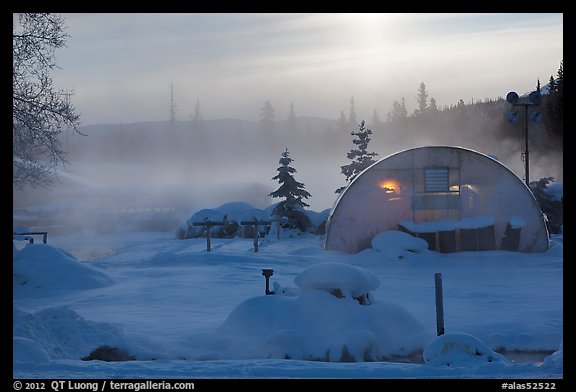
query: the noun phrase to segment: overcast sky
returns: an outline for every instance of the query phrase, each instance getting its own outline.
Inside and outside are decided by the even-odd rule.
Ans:
[[[414,112],[419,84],[425,82],[429,94],[440,107],[458,102],[503,97],[512,89],[521,94],[534,90],[538,78],[544,84],[556,73],[563,57],[563,14],[345,14],[164,14],[87,14],[63,14],[68,35],[67,47],[57,50],[56,59],[60,69],[53,71],[55,87],[74,90],[73,101],[84,125],[103,123],[121,123],[168,120],[172,82],[178,120],[189,120],[198,101],[204,119],[233,118],[256,120],[265,101],[272,102],[277,120],[285,119],[292,101],[298,116],[306,115],[337,119],[341,110],[348,114],[351,97],[355,100],[358,118],[370,120],[375,109],[383,120],[394,102],[405,98],[409,113]]]

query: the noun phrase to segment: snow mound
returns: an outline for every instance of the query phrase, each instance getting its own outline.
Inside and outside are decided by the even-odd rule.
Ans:
[[[369,300],[368,293],[378,287],[379,281],[371,272],[343,263],[328,262],[314,265],[301,272],[294,280],[299,287],[297,291],[282,295],[278,294],[250,298],[239,305],[216,331],[217,338],[226,340],[225,347],[231,352],[219,354],[231,358],[266,358],[342,362],[380,361],[398,357],[409,357],[421,352],[430,337],[423,325],[411,314],[399,305]],[[366,299],[360,302],[359,297]]]
[[[392,261],[403,261],[407,259],[415,253],[425,253],[428,249],[428,243],[424,239],[415,237],[406,232],[394,230],[389,230],[387,231],[383,231],[376,235],[371,241],[371,245],[374,250],[381,253],[388,259]]]
[[[235,214],[241,213],[247,210],[255,208],[252,204],[242,201],[233,201],[222,204],[215,209],[225,214],[230,214],[237,213]]]
[[[350,296],[354,298],[362,297],[379,286],[379,280],[374,274],[364,269],[347,264],[334,262],[327,262],[314,265],[303,271],[295,277],[294,281],[297,286],[302,289],[321,289],[331,291],[338,289],[343,296]]]
[[[216,208],[217,211],[221,212],[226,219],[230,221],[240,220],[238,217],[247,211],[251,210],[256,208],[251,204],[246,202],[240,201],[234,201],[225,203]]]
[[[386,360],[399,357],[410,357],[421,351],[430,337],[421,323],[411,314],[399,305],[379,302],[364,306],[350,298],[339,298],[322,290],[303,290],[299,296],[273,295],[254,297],[242,302],[216,331],[218,341],[227,340],[224,346],[230,352],[219,352],[225,358],[263,358],[292,359],[335,362],[357,362]]]
[[[545,358],[543,364],[543,366],[562,369],[563,367],[563,340],[558,350],[553,353]]]
[[[202,222],[206,220],[217,222],[222,222],[226,216],[221,211],[214,209],[202,209],[193,214],[187,222],[188,225],[192,227],[193,223]]]
[[[423,353],[424,361],[428,364],[435,366],[467,367],[481,365],[487,363],[494,363],[509,364],[508,359],[502,355],[493,351],[488,346],[472,335],[464,333],[447,333],[439,336],[432,340],[426,347]]]
[[[261,209],[253,208],[252,208],[245,211],[238,215],[237,215],[235,219],[239,222],[244,221],[253,221],[255,217],[258,221],[271,221],[271,217],[267,211]]]
[[[81,263],[71,254],[59,248],[46,244],[30,244],[14,254],[13,262],[14,284],[14,290],[22,290],[26,288],[59,290],[78,289],[90,289],[104,287],[114,283],[114,280],[102,272],[86,264]]]
[[[388,248],[395,247],[414,252],[420,252],[428,249],[428,243],[424,239],[415,237],[405,232],[394,230],[379,232],[372,240],[372,248],[380,251]]]
[[[89,354],[95,348],[104,344],[126,348],[130,345],[121,330],[109,324],[90,321],[86,320],[75,312],[65,307],[48,308],[34,313],[29,313],[13,307],[13,340],[14,344],[13,357],[14,361],[40,363],[58,359],[78,359]]]

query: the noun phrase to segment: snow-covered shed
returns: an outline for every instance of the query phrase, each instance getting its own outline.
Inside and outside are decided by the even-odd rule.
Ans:
[[[378,161],[359,174],[338,197],[329,215],[326,227],[325,249],[354,253],[370,247],[372,238],[380,232],[388,230],[401,230],[426,240],[430,249],[444,252],[503,249],[512,251],[533,252],[546,251],[550,243],[544,216],[533,194],[523,181],[498,160],[479,152],[461,147],[445,146],[427,146],[405,150],[391,155]]]

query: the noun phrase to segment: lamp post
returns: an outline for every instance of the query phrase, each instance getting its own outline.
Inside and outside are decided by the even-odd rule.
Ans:
[[[522,107],[524,112],[523,125],[523,129],[525,141],[524,150],[522,157],[525,164],[525,182],[528,187],[530,183],[529,176],[529,154],[528,131],[528,108],[532,106],[539,106],[542,98],[539,91],[533,91],[528,95],[529,102],[519,102],[519,97],[517,93],[512,91],[507,94],[506,101],[514,107]],[[515,125],[518,120],[518,112],[510,112],[508,116],[508,121]],[[539,121],[541,117],[539,112],[536,111],[531,113],[531,118],[533,122]]]

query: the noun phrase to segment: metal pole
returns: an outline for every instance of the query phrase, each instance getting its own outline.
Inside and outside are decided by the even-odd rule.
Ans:
[[[254,227],[254,250],[257,254],[258,251],[259,243],[258,239],[259,237],[259,226],[258,221],[255,220]]]
[[[528,130],[528,104],[524,105],[525,111],[524,115],[525,135],[525,182],[528,187],[530,183],[529,178],[529,163]]]
[[[436,309],[437,332],[437,336],[443,335],[444,333],[443,297],[442,288],[442,277],[441,273],[435,273],[435,287]]]
[[[262,269],[262,274],[265,278],[266,280],[265,293],[266,295],[270,295],[274,294],[274,292],[270,290],[269,282],[269,278],[273,275],[273,270],[271,269]]]

